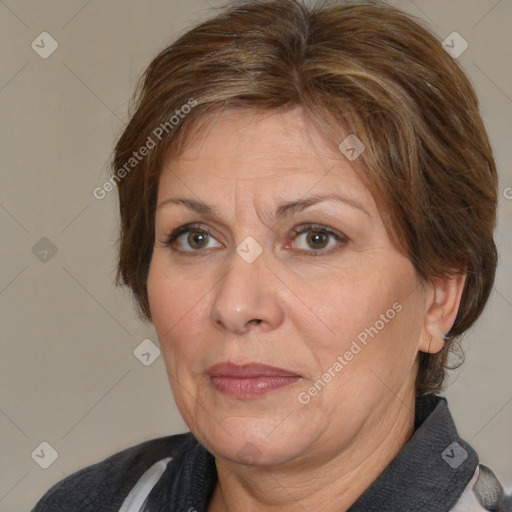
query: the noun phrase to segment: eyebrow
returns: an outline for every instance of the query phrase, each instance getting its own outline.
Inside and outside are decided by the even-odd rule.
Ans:
[[[321,202],[332,200],[342,202],[352,207],[360,210],[370,217],[370,213],[366,210],[362,204],[354,198],[346,197],[336,193],[314,194],[298,200],[289,201],[282,204],[276,209],[275,218],[280,219],[291,215]],[[157,206],[157,210],[169,204],[180,204],[197,213],[209,216],[219,216],[218,210],[214,207],[203,202],[186,198],[169,198],[164,200]]]

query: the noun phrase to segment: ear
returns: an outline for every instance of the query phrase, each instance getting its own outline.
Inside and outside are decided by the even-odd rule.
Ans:
[[[430,286],[427,296],[424,326],[421,333],[418,349],[423,352],[434,353],[441,351],[444,345],[444,336],[451,328],[455,320],[458,311],[463,290],[466,279],[466,273],[459,273],[449,277],[443,278],[436,278]]]

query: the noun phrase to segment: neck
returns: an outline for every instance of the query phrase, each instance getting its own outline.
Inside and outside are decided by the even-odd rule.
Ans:
[[[216,459],[218,481],[208,507],[208,512],[262,512],[312,510],[319,512],[337,510],[346,511],[381,474],[414,433],[414,418],[415,398],[413,394],[402,401],[397,398],[393,401],[385,418],[381,418],[376,425],[361,430],[350,446],[321,463],[313,465],[304,460],[300,463],[277,467],[242,466],[227,460]]]

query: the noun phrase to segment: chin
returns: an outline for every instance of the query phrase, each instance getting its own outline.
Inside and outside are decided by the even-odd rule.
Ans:
[[[276,422],[259,418],[230,417],[220,424],[210,425],[206,428],[197,432],[192,431],[197,438],[215,457],[246,465],[271,466],[285,464],[297,458],[302,453],[306,452],[311,442],[311,436],[298,426],[288,423],[285,427],[284,422],[276,427]]]

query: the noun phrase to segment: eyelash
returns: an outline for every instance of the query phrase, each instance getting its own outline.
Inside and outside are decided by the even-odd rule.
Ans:
[[[170,247],[172,251],[187,256],[195,256],[200,255],[205,251],[199,250],[184,251],[173,247],[175,241],[182,235],[186,233],[194,232],[202,234],[206,234],[214,238],[209,230],[201,227],[197,224],[189,224],[176,228],[164,241],[165,246]],[[346,236],[326,226],[315,224],[305,224],[291,230],[297,237],[304,233],[311,231],[329,235],[344,245],[349,241]],[[327,250],[322,249],[318,250],[299,250],[301,254],[306,254],[312,256],[321,256],[328,255],[340,249],[340,247],[336,248],[331,248]]]

